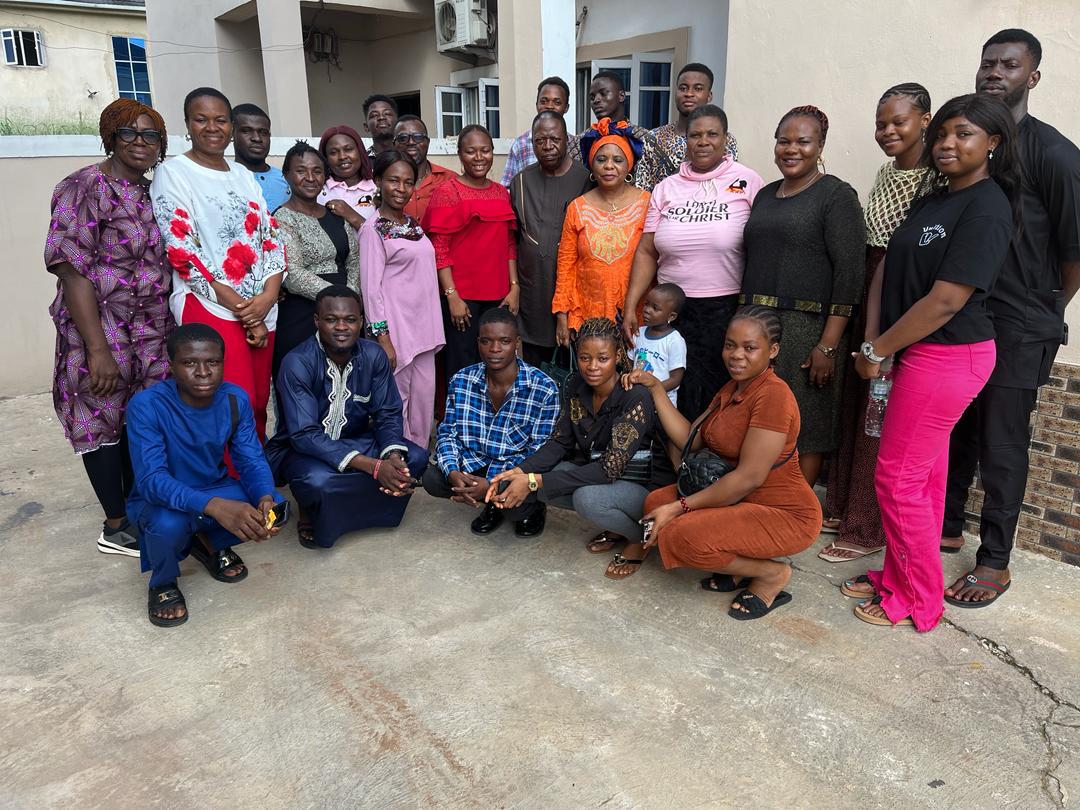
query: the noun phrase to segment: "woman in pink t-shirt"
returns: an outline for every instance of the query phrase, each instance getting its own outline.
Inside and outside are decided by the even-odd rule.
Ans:
[[[678,284],[688,297],[676,323],[687,345],[686,372],[679,390],[678,409],[691,421],[702,413],[729,378],[720,356],[727,325],[737,306],[744,266],[743,230],[755,197],[764,182],[756,172],[735,161],[726,151],[727,117],[721,108],[707,103],[689,115],[686,159],[678,173],[661,181],[653,190],[642,237],[635,255],[623,313],[623,331],[631,344],[639,331],[636,316],[639,301],[654,283]]]

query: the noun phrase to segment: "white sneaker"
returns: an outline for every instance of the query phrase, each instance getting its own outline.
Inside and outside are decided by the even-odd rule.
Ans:
[[[132,533],[131,525],[125,521],[123,527],[116,531],[106,535],[104,525],[97,541],[97,547],[100,553],[122,555],[138,558],[140,554],[138,539]]]

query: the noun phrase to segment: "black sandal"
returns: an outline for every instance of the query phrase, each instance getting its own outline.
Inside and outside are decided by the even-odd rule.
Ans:
[[[321,548],[315,541],[315,536],[313,524],[307,523],[298,523],[297,528],[297,534],[299,543],[304,547],[310,549],[317,549]]]
[[[184,597],[176,583],[172,582],[164,586],[149,588],[148,605],[148,618],[153,625],[161,627],[172,627],[180,625],[186,622],[189,616]],[[155,611],[165,609],[177,605],[183,606],[185,612],[183,616],[167,619],[155,615]]]
[[[721,573],[714,573],[700,580],[701,588],[707,591],[719,593],[724,593],[736,591],[746,582],[746,578],[740,577],[737,582],[735,577],[730,575]]]
[[[226,548],[216,552],[207,552],[203,546],[200,539],[196,538],[192,543],[190,554],[205,566],[212,577],[219,582],[228,583],[240,582],[248,576],[248,570],[237,553],[230,548]],[[241,571],[230,577],[224,573],[229,567],[240,566]]]
[[[604,530],[589,540],[586,545],[586,550],[591,553],[605,553],[613,548],[616,544],[628,542],[626,537]]]
[[[748,589],[745,589],[735,597],[735,601],[739,602],[746,610],[740,609],[733,606],[729,608],[728,615],[732,618],[738,620],[749,620],[761,618],[777,608],[792,602],[792,594],[782,590],[774,599],[771,605],[767,605],[763,600]]]

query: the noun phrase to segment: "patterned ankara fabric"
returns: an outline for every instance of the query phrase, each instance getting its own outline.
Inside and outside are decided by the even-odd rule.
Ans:
[[[641,164],[635,173],[637,180],[635,184],[640,188],[651,191],[660,181],[678,172],[680,165],[686,158],[686,136],[679,133],[675,123],[669,123],[652,130],[651,133],[655,140],[655,149],[649,154],[648,159],[643,158]],[[726,151],[733,161],[738,160],[738,145],[734,136],[728,132],[726,139]]]
[[[169,376],[164,340],[174,325],[168,306],[172,271],[163,262],[163,246],[146,185],[111,178],[93,164],[70,175],[57,185],[52,198],[52,216],[43,254],[47,268],[67,261],[95,287],[104,332],[111,352],[121,371],[116,390],[105,398],[90,395],[88,367],[83,339],[68,310],[59,281],[55,298],[49,310],[57,329],[53,395],[55,411],[75,452],[80,454],[119,442],[127,403],[134,394]]]
[[[568,206],[559,247],[555,295],[552,304],[552,313],[567,312],[569,329],[577,329],[588,318],[601,317],[616,320],[620,315],[626,295],[634,254],[642,234],[650,195],[643,190],[635,201],[614,212],[607,211],[586,202],[584,196],[574,199]]]
[[[485,366],[480,363],[463,368],[450,381],[444,420],[438,425],[435,453],[436,464],[444,476],[456,471],[475,473],[485,470],[489,478],[520,465],[524,459],[537,451],[550,437],[559,414],[559,392],[555,383],[540,370],[519,360],[517,377],[498,412],[493,410],[488,391]]]
[[[896,169],[892,161],[887,161],[879,170],[872,187],[865,211],[865,218],[867,234],[867,244],[873,247],[886,247],[893,232],[906,216],[918,187],[928,169],[922,168],[907,170]]]
[[[536,164],[537,160],[532,141],[532,130],[530,129],[515,138],[509,150],[503,174],[501,180],[501,184],[509,188],[512,180],[517,174],[529,166]],[[568,133],[568,151],[579,148],[577,144],[578,136]]]

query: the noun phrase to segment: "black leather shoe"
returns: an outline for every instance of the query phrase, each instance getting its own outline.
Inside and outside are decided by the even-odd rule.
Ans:
[[[502,523],[504,518],[501,512],[492,504],[487,504],[479,516],[474,519],[471,523],[471,530],[473,534],[484,536],[489,534],[496,530]]]
[[[537,503],[531,513],[521,520],[515,521],[514,526],[514,531],[516,536],[522,538],[528,538],[535,537],[541,534],[544,530],[546,522],[546,504],[542,503]]]

